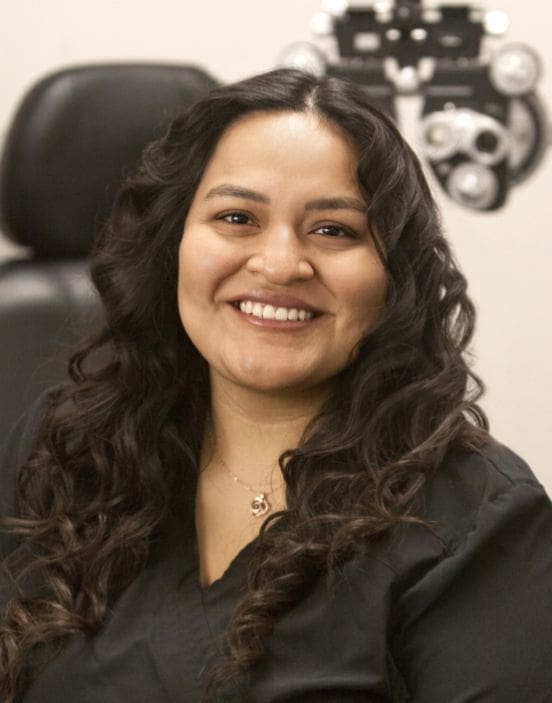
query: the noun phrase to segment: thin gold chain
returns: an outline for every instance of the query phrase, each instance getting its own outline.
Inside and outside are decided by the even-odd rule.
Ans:
[[[250,514],[255,518],[262,518],[272,510],[270,495],[268,491],[257,490],[244,481],[232,471],[220,455],[214,437],[212,443],[214,457],[217,459],[234,481],[253,494],[253,498],[250,503],[249,508]],[[273,471],[276,466],[276,462],[269,468]],[[270,488],[270,494],[272,491],[272,482]]]
[[[220,455],[216,443],[213,443],[213,451],[216,457],[232,478],[235,481],[255,495],[262,493],[267,494],[267,491],[256,490],[251,486],[237,476],[229,467]],[[277,463],[273,463],[269,468],[273,470]],[[272,492],[272,485],[270,489]]]
[[[240,477],[236,475],[224,460],[218,452],[216,445],[213,448],[216,457],[228,472],[235,482],[239,484],[255,495],[258,493],[261,493],[261,491],[256,491],[254,488],[244,481],[242,481]]]

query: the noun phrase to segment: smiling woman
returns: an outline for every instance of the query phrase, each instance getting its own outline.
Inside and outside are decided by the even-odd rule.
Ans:
[[[317,393],[322,405],[337,374],[350,362],[356,346],[376,322],[383,309],[386,293],[386,271],[368,227],[365,204],[355,172],[359,155],[337,127],[308,112],[253,113],[234,122],[222,136],[200,182],[186,218],[180,250],[179,285],[178,291],[181,320],[190,338],[210,367],[211,389],[230,382],[250,389],[309,392],[312,400]]]
[[[366,701],[428,703],[472,701],[546,703],[552,684],[548,655],[552,632],[552,505],[525,463],[491,438],[477,402],[483,388],[464,358],[474,328],[474,309],[440,227],[439,217],[418,161],[391,121],[372,107],[362,90],[349,83],[281,69],[215,90],[174,121],[165,137],[147,148],[140,168],[123,187],[94,258],[91,272],[106,307],[106,327],[72,358],[72,383],[47,395],[7,442],[0,464],[14,485],[15,500],[3,516],[4,616],[0,632],[0,694],[4,703],[237,702],[269,703]]]

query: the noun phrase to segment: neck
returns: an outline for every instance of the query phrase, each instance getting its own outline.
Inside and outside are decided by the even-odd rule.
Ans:
[[[214,441],[219,455],[227,466],[246,482],[257,485],[263,485],[271,469],[277,466],[277,460],[282,453],[297,446],[308,424],[319,411],[328,395],[328,388],[321,388],[299,393],[266,393],[234,386],[223,379],[211,376],[211,413],[209,431],[205,444],[202,462],[204,466],[212,459],[212,448],[208,444]]]

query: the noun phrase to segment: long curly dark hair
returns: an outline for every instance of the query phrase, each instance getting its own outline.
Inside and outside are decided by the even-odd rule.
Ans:
[[[223,132],[234,121],[253,111],[311,111],[342,128],[358,151],[358,178],[368,204],[368,221],[383,243],[389,293],[379,324],[361,340],[355,359],[340,375],[332,398],[309,426],[299,446],[279,458],[287,486],[288,508],[265,521],[249,571],[248,589],[232,615],[225,635],[227,660],[215,677],[228,679],[252,670],[265,653],[264,644],[277,619],[307,593],[317,578],[354,553],[355,545],[375,543],[403,522],[416,521],[415,498],[452,444],[478,449],[487,439],[487,420],[476,403],[483,388],[464,358],[474,329],[474,309],[443,234],[437,210],[418,161],[391,120],[374,108],[360,87],[334,78],[317,78],[295,70],[281,69],[212,91],[173,122],[165,136],[145,149],[140,169],[123,185],[92,262],[92,277],[106,308],[105,327],[71,359],[71,384],[60,390],[40,429],[35,448],[18,475],[17,517],[3,518],[2,527],[18,537],[19,545],[6,564],[14,575],[14,592],[5,609],[0,634],[1,698],[6,703],[21,700],[27,665],[35,650],[59,645],[75,631],[93,635],[101,628],[118,596],[145,566],[156,545],[176,519],[193,524],[193,514],[181,515],[195,486],[199,453],[209,406],[209,382],[206,364],[190,341],[180,321],[176,302],[178,249],[186,214],[205,168]]]

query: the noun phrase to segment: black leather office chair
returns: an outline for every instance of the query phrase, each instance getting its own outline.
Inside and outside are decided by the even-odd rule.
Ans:
[[[30,258],[0,263],[0,444],[14,423],[44,389],[66,378],[67,358],[76,340],[92,330],[101,318],[101,307],[88,278],[86,259],[96,231],[106,219],[117,187],[125,174],[134,167],[145,144],[161,134],[173,115],[216,84],[203,70],[183,65],[120,64],[83,66],[59,71],[39,81],[27,94],[16,113],[6,140],[0,168],[0,214],[2,230],[10,239],[29,248]]]

